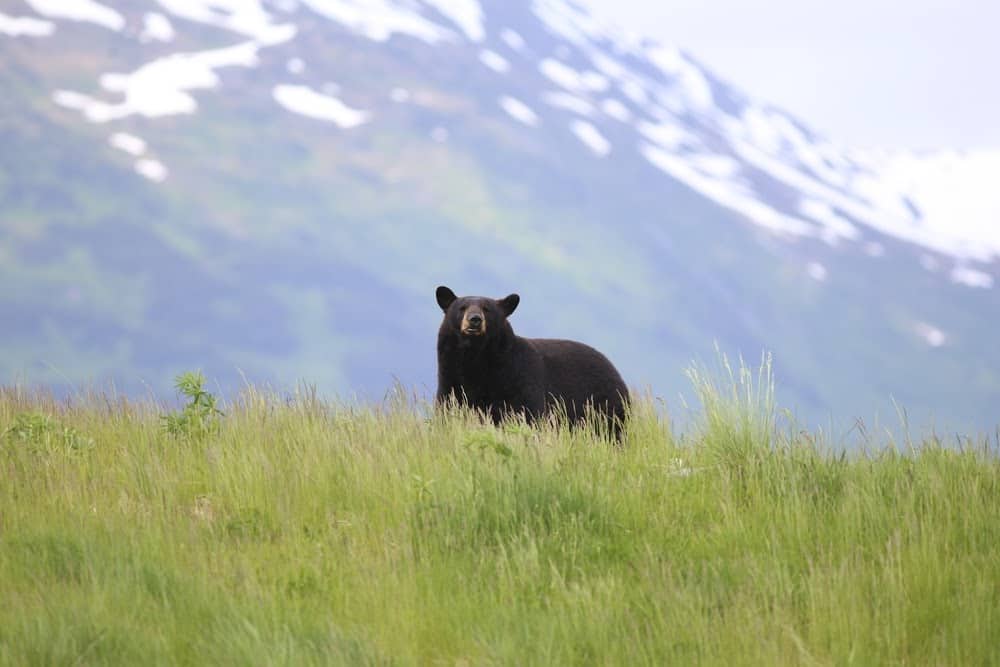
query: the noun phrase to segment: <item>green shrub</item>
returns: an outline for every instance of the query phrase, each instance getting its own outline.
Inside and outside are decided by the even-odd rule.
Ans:
[[[15,446],[22,446],[33,451],[61,451],[67,453],[75,453],[84,451],[94,446],[94,440],[81,433],[72,427],[63,425],[52,416],[44,413],[31,412],[16,415],[11,423],[2,433],[0,441]]]
[[[188,398],[188,403],[178,412],[161,416],[164,429],[173,436],[201,439],[212,433],[217,433],[219,426],[219,418],[225,414],[217,407],[218,399],[212,394],[204,390],[205,377],[199,372],[184,372],[175,379],[175,386],[178,392]]]

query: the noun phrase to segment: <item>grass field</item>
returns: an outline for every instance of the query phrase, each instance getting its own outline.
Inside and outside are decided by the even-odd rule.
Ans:
[[[376,407],[327,404],[306,391],[285,398],[251,390],[202,423],[161,419],[166,408],[94,396],[58,402],[13,388],[0,390],[0,658],[3,664],[442,664],[580,665],[747,664],[1000,664],[1000,465],[995,442],[896,444],[872,435],[868,453],[831,454],[817,437],[776,423],[767,366],[759,372],[691,373],[701,404],[699,420],[680,438],[649,399],[638,401],[626,441],[621,448],[555,425],[531,429],[515,422],[498,429],[460,412],[440,416],[401,394]]]

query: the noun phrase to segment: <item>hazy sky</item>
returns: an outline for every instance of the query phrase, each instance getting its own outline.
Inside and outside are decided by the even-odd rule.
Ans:
[[[904,148],[949,148],[1000,147],[1000,0],[757,0],[581,0],[598,14],[618,25],[680,47],[750,95],[771,102],[799,116],[807,125],[846,145]]]

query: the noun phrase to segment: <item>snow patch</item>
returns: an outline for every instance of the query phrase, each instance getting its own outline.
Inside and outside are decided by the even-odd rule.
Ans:
[[[649,103],[649,96],[646,90],[639,82],[632,80],[627,80],[619,83],[620,90],[634,103],[641,106],[644,106]]]
[[[278,103],[290,111],[315,119],[329,121],[345,129],[353,128],[367,122],[370,118],[370,112],[353,109],[349,107],[337,98],[321,94],[306,86],[285,84],[276,86],[273,90],[273,96]]]
[[[167,17],[160,13],[156,12],[147,12],[143,18],[144,25],[142,33],[140,35],[140,40],[144,42],[154,41],[169,42],[175,38],[175,31],[171,23]]]
[[[503,30],[500,35],[501,38],[509,48],[516,52],[522,52],[526,45],[524,39],[515,31],[508,28]]]
[[[444,143],[448,140],[449,136],[449,131],[443,127],[440,126],[433,128],[430,134],[431,139],[437,143]]]
[[[651,144],[642,144],[639,151],[652,165],[682,182],[697,192],[738,213],[754,223],[774,233],[789,235],[803,235],[809,232],[809,227],[801,220],[778,212],[757,199],[751,191],[742,184],[731,179],[719,178],[696,168],[692,162]]]
[[[699,111],[708,111],[714,107],[714,99],[710,84],[701,69],[687,59],[678,49],[659,46],[647,48],[646,54],[650,61],[661,69],[661,70],[673,84],[673,88],[679,96],[678,102],[685,108],[691,107]]]
[[[988,273],[967,267],[961,266],[957,266],[950,272],[950,278],[953,282],[976,288],[989,289],[993,287],[994,283],[993,277]]]
[[[715,113],[702,117],[717,125],[733,151],[747,164],[788,187],[802,198],[798,212],[819,224],[810,234],[832,243],[843,238],[858,239],[864,227],[957,259],[990,263],[1000,257],[1000,188],[996,187],[1000,164],[1000,151],[948,152],[918,155],[868,151],[843,151],[828,141],[813,137],[784,112],[758,105],[749,105],[736,117]],[[684,69],[684,58],[675,52],[661,59],[664,69]],[[971,278],[974,283],[982,283],[982,278]]]
[[[549,92],[542,95],[544,102],[550,106],[570,111],[583,116],[592,117],[596,112],[595,108],[591,103],[586,100],[569,93],[559,92]]]
[[[259,0],[157,0],[160,5],[173,15],[192,21],[215,26],[250,37],[261,45],[270,46],[286,42],[295,36],[297,29],[293,24],[275,24],[271,16],[263,7]]]
[[[819,233],[820,236],[837,238],[846,234],[848,238],[855,238],[856,234],[852,224],[839,218],[847,216],[876,229],[891,234],[896,225],[896,216],[887,211],[880,213],[874,210],[869,203],[851,194],[846,193],[813,177],[776,156],[769,154],[750,142],[740,137],[731,137],[731,146],[737,155],[746,163],[798,192],[801,196],[820,201],[832,210],[836,209],[839,213],[837,217],[828,216],[823,220],[817,220],[825,225]]]
[[[602,35],[611,32],[603,24],[586,12],[574,5],[564,0],[533,0],[532,9],[538,18],[542,20],[551,34],[560,37],[578,46],[587,46]]]
[[[880,214],[878,222],[882,231],[958,258],[987,262],[1000,258],[1000,179],[1000,151],[983,151],[970,152],[945,152],[920,155],[897,154],[860,156],[867,169],[852,180],[852,189],[860,192],[870,200]]]
[[[539,69],[544,76],[557,85],[569,91],[578,93],[599,92],[606,90],[609,85],[608,79],[598,72],[590,70],[583,72],[579,72],[559,61],[551,58],[546,58],[539,64]]]
[[[603,157],[609,154],[612,148],[610,142],[591,124],[582,120],[573,120],[570,125],[571,130],[596,156]]]
[[[491,69],[499,73],[506,73],[510,68],[509,62],[502,56],[494,51],[485,49],[479,52],[479,60],[485,65]]]
[[[741,171],[741,165],[735,160],[727,156],[708,153],[695,153],[687,157],[691,164],[705,175],[721,179],[735,179]]]
[[[499,100],[500,105],[510,116],[526,125],[533,127],[537,126],[539,121],[537,114],[529,107],[518,99],[508,96],[502,96]]]
[[[814,177],[825,184],[841,190],[847,185],[850,165],[843,155],[827,141],[812,139],[784,112],[754,104],[747,107],[741,115],[739,124],[728,123],[730,128],[763,151],[792,165],[809,177]]]
[[[700,143],[695,136],[675,122],[665,120],[655,124],[644,121],[640,122],[637,127],[640,134],[650,141],[665,149],[673,151],[684,146],[694,147]]]
[[[601,103],[601,110],[609,116],[623,123],[629,123],[632,119],[632,114],[625,105],[618,100],[613,98],[606,98]]]
[[[121,132],[113,134],[109,138],[109,144],[115,148],[123,151],[135,157],[141,156],[145,153],[147,146],[146,142],[140,138],[130,134]]]
[[[55,24],[49,21],[28,17],[13,17],[0,12],[0,33],[10,36],[23,36],[42,37],[51,35],[55,30]]]
[[[860,231],[853,223],[837,213],[835,209],[828,203],[822,200],[806,197],[799,204],[799,211],[802,215],[823,225],[820,235],[828,244],[835,244],[842,239],[857,240],[860,236]]]
[[[810,278],[818,282],[825,282],[828,276],[828,272],[825,266],[818,262],[814,261],[807,264],[806,271]]]
[[[52,18],[94,23],[115,31],[120,31],[124,28],[125,20],[123,16],[115,10],[93,0],[25,0],[35,11],[44,16]]]
[[[483,25],[483,12],[478,0],[423,0],[428,4],[436,9],[461,29],[472,42],[481,42],[486,34]]]
[[[100,79],[101,86],[109,92],[122,93],[125,99],[122,103],[112,104],[72,91],[57,90],[52,97],[61,106],[82,111],[86,118],[92,122],[102,123],[136,114],[149,117],[194,113],[198,104],[187,90],[214,88],[220,81],[214,69],[232,66],[254,67],[257,63],[258,45],[252,41],[226,48],[190,54],[175,54],[152,61],[130,74],[105,74]]]
[[[947,339],[946,334],[940,329],[930,324],[923,322],[917,322],[914,326],[915,332],[929,345],[936,348],[943,346]]]
[[[885,252],[884,246],[880,243],[876,242],[869,242],[865,244],[864,249],[865,253],[870,256],[875,258],[884,256]]]
[[[157,160],[147,158],[136,161],[134,168],[137,173],[154,182],[162,182],[167,178],[168,172],[167,167]]]
[[[617,60],[610,57],[599,51],[595,51],[590,54],[593,63],[597,69],[612,79],[621,80],[629,80],[635,78],[628,69]]]
[[[428,20],[415,11],[398,5],[388,0],[302,0],[303,3],[322,16],[342,24],[350,30],[374,41],[385,42],[395,34],[407,35],[431,44],[455,38],[454,33]]]

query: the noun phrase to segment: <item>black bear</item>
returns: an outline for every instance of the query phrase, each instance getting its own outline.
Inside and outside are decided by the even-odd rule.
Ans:
[[[584,418],[586,406],[591,406],[614,436],[620,440],[629,398],[627,388],[616,368],[603,354],[585,344],[567,340],[523,338],[515,334],[508,320],[520,302],[519,295],[513,294],[498,300],[482,297],[457,297],[451,289],[440,285],[436,291],[437,302],[444,312],[437,343],[438,365],[438,388],[436,398],[439,404],[453,400],[484,412],[497,424],[507,413],[522,413],[530,421],[554,411],[564,411],[573,424]]]

